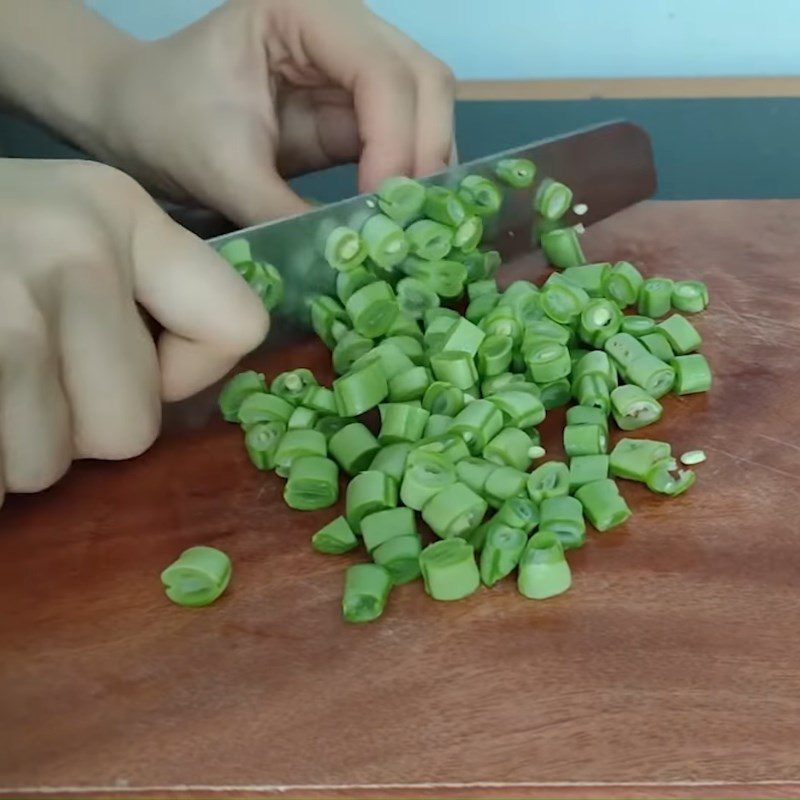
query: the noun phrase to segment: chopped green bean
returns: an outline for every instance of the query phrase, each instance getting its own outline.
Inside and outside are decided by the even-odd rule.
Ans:
[[[534,163],[528,159],[518,158],[509,158],[498,161],[495,167],[495,173],[499,179],[508,185],[514,188],[526,188],[531,186],[534,180],[536,173],[536,167]]]
[[[498,509],[509,499],[520,495],[524,492],[528,473],[509,466],[499,466],[488,475],[485,483],[483,492],[489,504],[494,508]]]
[[[531,533],[538,524],[539,520],[539,514],[537,506],[528,497],[512,497],[505,501],[493,518],[497,523],[520,529],[527,535]]]
[[[607,354],[624,370],[632,364],[635,359],[646,356],[650,353],[639,340],[631,335],[626,333],[620,333],[613,336],[604,344],[604,348]]]
[[[589,301],[581,313],[579,324],[579,335],[584,342],[595,347],[602,347],[608,339],[619,331],[623,320],[622,314],[618,306],[610,300],[602,298]]]
[[[392,338],[400,336],[411,337],[422,343],[423,338],[423,334],[416,319],[401,310],[395,317],[386,334],[387,338]]]
[[[426,423],[424,434],[425,438],[439,436],[448,432],[452,426],[453,422],[453,418],[443,414],[431,414]]]
[[[603,288],[609,272],[611,268],[611,264],[606,262],[595,263],[575,266],[567,268],[562,274],[565,279],[579,286],[592,298],[603,298]]]
[[[518,428],[527,428],[539,424],[544,420],[546,413],[544,406],[539,398],[533,394],[527,392],[513,390],[515,384],[511,384],[511,388],[489,396],[485,398],[502,412],[505,424]]]
[[[448,350],[432,354],[430,358],[431,369],[438,381],[447,383],[464,391],[472,387],[478,379],[478,373],[474,360],[469,352],[457,350]]]
[[[589,374],[577,379],[573,379],[571,390],[574,397],[581,406],[594,407],[604,415],[610,413],[611,405],[610,391],[603,377],[597,374]]]
[[[357,545],[357,539],[344,516],[339,516],[316,532],[312,537],[312,547],[318,552],[326,554],[341,554],[354,549]]]
[[[470,283],[467,287],[467,294],[470,301],[474,300],[479,297],[484,295],[499,296],[499,292],[496,280],[493,278],[488,279],[484,279]]]
[[[442,344],[442,351],[458,351],[468,353],[471,357],[475,356],[486,335],[480,328],[463,317],[459,317],[446,332]]]
[[[421,219],[411,224],[405,231],[409,247],[409,253],[429,261],[444,259],[453,247],[454,232],[450,227],[438,222],[428,219]]]
[[[339,416],[348,417],[355,417],[376,406],[388,396],[388,386],[385,375],[380,363],[374,362],[362,368],[339,378],[333,382],[333,389],[336,399]]]
[[[380,366],[388,385],[388,381],[392,376],[411,369],[415,366],[413,361],[401,350],[395,345],[385,340],[370,352],[360,357],[353,365],[353,370],[358,370],[375,362]]]
[[[425,590],[434,600],[451,601],[462,599],[472,594],[480,586],[480,576],[472,546],[462,538],[456,537],[435,542],[422,550],[419,559]]]
[[[362,229],[361,234],[369,256],[379,267],[389,269],[401,263],[409,253],[409,246],[402,228],[394,221],[387,216],[378,214],[367,220]]]
[[[535,208],[546,220],[558,220],[569,210],[572,204],[573,194],[569,187],[559,182],[547,178],[540,186],[535,198]]]
[[[614,480],[606,478],[588,483],[577,490],[575,496],[580,502],[587,517],[597,531],[603,532],[624,522],[631,516],[631,511],[621,494]]]
[[[392,538],[413,535],[417,537],[418,533],[413,510],[405,507],[397,507],[374,512],[364,517],[361,521],[361,532],[365,548],[370,555],[379,546]]]
[[[510,337],[493,334],[484,338],[477,352],[477,365],[479,374],[485,378],[500,374],[506,371],[511,363],[513,351],[513,341]]]
[[[474,251],[480,243],[483,236],[484,228],[483,222],[480,216],[475,215],[471,215],[464,220],[456,229],[453,237],[453,246],[457,248],[463,253],[470,253]]]
[[[539,523],[541,530],[552,532],[557,536],[565,550],[582,547],[585,542],[586,534],[586,528],[583,515],[583,508],[581,504],[575,497],[567,496],[558,496],[544,499],[541,503],[539,509],[540,518]]]
[[[469,457],[456,463],[456,471],[458,479],[478,494],[483,495],[487,479],[498,467],[497,465],[477,457]]]
[[[690,466],[705,462],[707,459],[706,453],[701,450],[692,450],[684,453],[680,456],[680,462],[686,466]]]
[[[707,287],[702,281],[685,280],[675,282],[673,286],[672,297],[672,306],[676,309],[685,313],[696,313],[702,311],[708,306],[709,300],[709,296]]]
[[[632,385],[623,385],[614,389],[611,393],[611,407],[614,418],[619,428],[626,431],[635,430],[651,424],[657,421],[661,418],[663,411],[661,404],[640,387]]]
[[[534,381],[539,384],[550,383],[570,374],[571,366],[571,361],[567,347],[556,343],[544,343],[529,351],[526,355],[526,362],[530,373]]]
[[[569,489],[569,470],[566,463],[551,461],[543,464],[533,471],[527,479],[527,492],[532,501],[538,505],[545,499],[555,497],[568,495]]]
[[[622,318],[621,327],[622,332],[629,334],[637,338],[642,338],[654,332],[656,328],[656,323],[651,317],[636,315],[629,315]]]
[[[238,237],[223,244],[219,249],[219,255],[231,265],[235,267],[239,264],[253,261],[250,243],[246,238]]]
[[[388,382],[389,398],[392,402],[400,402],[417,399],[422,399],[432,382],[431,372],[425,367],[416,366],[411,369],[397,374],[390,378]]]
[[[324,256],[329,265],[338,271],[348,271],[360,265],[365,259],[367,255],[367,249],[358,232],[345,226],[341,226],[333,229],[327,238],[324,250]]]
[[[288,479],[284,491],[284,499],[289,507],[299,510],[315,510],[331,506],[339,499],[338,465],[329,458],[318,456],[295,457],[291,463]]]
[[[655,277],[645,280],[640,289],[638,299],[638,311],[640,315],[656,318],[664,316],[670,311],[673,283],[670,279]]]
[[[480,573],[482,582],[489,588],[508,575],[515,569],[527,544],[527,534],[521,529],[499,524],[490,527],[486,536],[480,559]]]
[[[560,541],[554,532],[541,530],[530,539],[520,560],[518,575],[518,588],[521,594],[530,599],[542,600],[561,594],[571,587],[571,573]]]
[[[315,412],[319,415],[332,415],[336,414],[336,409],[335,396],[332,390],[322,386],[309,386],[304,396],[302,402],[304,407]],[[316,422],[316,416],[311,424],[313,426]]]
[[[263,374],[251,370],[234,375],[224,386],[219,396],[218,404],[223,417],[227,422],[239,422],[239,409],[246,398],[251,394],[267,392],[266,386]]]
[[[446,415],[452,417],[456,415],[465,407],[464,391],[444,381],[434,381],[427,389],[422,399],[422,407],[434,414]]]
[[[605,297],[613,301],[623,309],[636,303],[644,280],[638,269],[632,264],[624,260],[613,265],[606,275],[603,287],[603,293]]]
[[[607,452],[607,434],[603,427],[599,425],[581,424],[583,425],[567,425],[563,432],[564,450],[568,456],[600,454]]]
[[[682,356],[697,350],[702,343],[702,338],[691,322],[677,313],[658,324],[657,328],[667,339],[673,350],[677,355]]]
[[[378,440],[382,446],[403,442],[418,442],[422,437],[427,420],[430,414],[426,409],[413,407],[405,403],[389,403],[379,405],[379,410],[382,424],[378,436]]]
[[[380,617],[383,612],[393,584],[390,573],[381,565],[373,564],[356,564],[350,566],[346,569],[342,602],[342,611],[344,619],[351,623],[362,623],[372,621]]]
[[[590,301],[589,295],[579,286],[562,277],[560,273],[553,273],[543,287],[540,293],[542,310],[549,318],[558,323],[569,325],[578,320],[583,310]]]
[[[517,469],[525,471],[530,467],[533,457],[531,453],[534,446],[533,442],[528,434],[519,428],[508,427],[501,431],[487,443],[483,451],[483,457],[487,460],[496,464],[511,466]]]
[[[473,530],[480,524],[487,510],[487,503],[483,498],[461,482],[456,482],[444,487],[426,502],[422,509],[422,518],[439,538],[448,538],[462,536]]]
[[[252,290],[258,295],[267,311],[271,311],[281,303],[285,293],[285,284],[282,276],[275,266],[265,261],[252,261],[237,264],[235,269],[246,281]]]
[[[400,585],[410,582],[421,575],[419,557],[422,549],[419,535],[406,535],[392,538],[377,547],[372,553],[374,561],[385,568],[390,574],[394,585]]]
[[[399,281],[396,288],[397,294],[397,302],[401,313],[416,319],[421,319],[428,309],[438,307],[440,302],[438,294],[424,281],[411,277],[406,277]]]
[[[280,440],[274,453],[275,471],[282,477],[288,477],[294,460],[298,458],[313,456],[325,457],[327,453],[327,443],[323,434],[315,430],[305,429],[298,429],[294,430],[287,430]]]
[[[571,385],[569,380],[565,377],[542,385],[540,387],[540,396],[542,403],[547,410],[560,407],[568,402],[571,396]]]
[[[479,175],[467,175],[459,184],[458,196],[464,205],[468,212],[481,216],[488,216],[498,212],[502,204],[502,194],[496,185],[491,180]]]
[[[246,428],[259,423],[275,421],[287,424],[295,408],[293,404],[275,395],[259,391],[250,394],[241,402],[238,412],[238,420],[242,426]]]
[[[310,428],[314,427],[319,416],[319,412],[313,409],[301,406],[294,408],[290,417],[287,423],[287,429],[290,430]]]
[[[587,424],[598,425],[603,428],[606,433],[608,433],[608,419],[607,415],[599,409],[594,407],[588,407],[581,405],[568,408],[566,412],[566,421],[568,425],[576,425]]]
[[[462,294],[464,285],[467,279],[467,269],[461,262],[454,260],[444,260],[428,261],[414,256],[410,256],[401,263],[400,268],[406,275],[417,278],[427,285],[440,296],[446,298],[456,298]]]
[[[346,495],[346,511],[345,515],[354,532],[361,533],[361,521],[368,515],[384,509],[397,507],[397,485],[394,480],[385,473],[375,470],[365,470],[354,477],[347,486]]]
[[[460,435],[448,432],[436,436],[432,436],[417,442],[409,458],[409,463],[414,462],[420,453],[433,453],[439,455],[454,464],[470,455],[467,445]]]
[[[675,371],[672,366],[666,364],[648,352],[646,355],[636,358],[626,369],[627,378],[629,382],[642,388],[656,400],[672,389],[675,378]]]
[[[227,588],[232,572],[231,559],[223,552],[210,546],[196,546],[183,551],[177,560],[163,570],[160,577],[167,596],[171,601],[181,606],[196,607],[206,606],[215,601]]]
[[[585,264],[586,260],[579,239],[579,231],[575,226],[548,231],[542,234],[540,238],[541,247],[549,263],[555,268],[564,269]]]
[[[333,435],[346,426],[353,423],[354,419],[341,417],[334,415],[321,417],[316,423],[314,428],[325,436],[327,442],[329,442]]]
[[[640,340],[651,353],[662,361],[669,363],[674,359],[674,353],[670,344],[665,335],[660,332],[654,332],[640,337]]]
[[[405,472],[408,456],[411,450],[411,443],[403,442],[385,446],[376,452],[369,469],[383,472],[392,478],[400,486]]]
[[[675,371],[675,394],[682,395],[708,391],[712,384],[712,377],[709,364],[704,355],[695,353],[676,357],[671,363]]]
[[[400,489],[400,498],[403,504],[410,508],[420,511],[428,501],[445,488],[456,482],[456,469],[453,464],[443,457],[432,453],[417,454],[413,464],[407,464]]]
[[[369,469],[373,469],[372,462],[380,448],[380,444],[369,429],[361,423],[353,421],[332,435],[328,442],[328,449],[330,454],[348,475],[355,475]]]
[[[338,273],[336,280],[336,290],[337,296],[342,303],[346,303],[355,292],[367,285],[376,281],[377,277],[364,267],[357,267],[347,272]]]
[[[425,203],[426,193],[425,187],[416,181],[402,176],[385,178],[377,188],[378,205],[382,212],[399,225],[404,226],[410,221],[421,214]]]
[[[670,496],[676,496],[682,493],[692,486],[696,477],[695,471],[678,469],[675,459],[670,458],[657,462],[652,466],[646,478],[646,484],[651,491]]]
[[[302,368],[284,372],[275,377],[271,383],[270,388],[271,393],[294,405],[300,405],[309,387],[318,385],[317,381],[310,370]]]
[[[457,227],[465,221],[467,213],[463,203],[451,190],[440,186],[430,186],[426,191],[423,212],[428,218],[452,227]]]
[[[549,319],[543,319],[530,322],[525,326],[522,342],[522,347],[523,351],[527,351],[541,344],[550,343],[557,343],[565,346],[569,345],[572,335],[572,331],[566,327]]]
[[[455,416],[454,423],[450,430],[451,433],[456,433],[463,437],[473,455],[482,452],[489,440],[499,433],[503,426],[503,414],[494,404],[486,400],[476,400],[469,403]]]
[[[339,339],[334,333],[341,330],[340,325],[349,325],[349,319],[342,305],[336,299],[323,295],[314,298],[310,307],[310,312],[313,330],[323,341],[329,349],[333,349]]]
[[[514,310],[510,307],[499,304],[481,320],[479,327],[488,335],[497,335],[510,337],[515,344],[521,341],[523,330],[521,323],[517,319]]]
[[[349,371],[358,359],[372,351],[374,347],[374,343],[372,339],[363,336],[355,331],[350,331],[337,342],[333,350],[332,357],[333,368],[337,374],[343,374]]]
[[[573,492],[585,484],[604,479],[608,477],[610,456],[603,454],[595,454],[572,457],[569,465],[570,475],[570,492]]]
[[[496,394],[507,389],[515,388],[514,384],[522,383],[526,382],[525,375],[517,374],[510,372],[506,372],[497,376],[493,376],[484,380],[481,386],[481,393],[485,396]]]
[[[373,338],[385,335],[394,317],[400,311],[395,294],[390,285],[384,281],[376,281],[362,287],[353,293],[346,302],[346,309],[352,321],[354,329],[363,336]]]
[[[613,449],[609,457],[609,471],[612,476],[642,482],[646,482],[648,475],[655,464],[668,460],[671,456],[671,446],[667,443],[653,440],[624,438],[619,441]]]

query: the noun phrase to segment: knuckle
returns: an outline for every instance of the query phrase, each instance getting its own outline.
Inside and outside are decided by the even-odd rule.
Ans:
[[[46,324],[29,290],[20,283],[0,279],[0,358],[14,362],[27,363],[36,362],[46,359],[49,347]]]
[[[76,434],[76,447],[83,457],[115,461],[131,459],[141,455],[153,445],[159,435],[161,420],[160,410],[149,410],[145,412],[128,416],[118,424],[100,427],[92,427]]]
[[[51,458],[39,462],[22,465],[11,465],[7,467],[7,488],[9,492],[20,493],[35,493],[43,491],[58,482],[68,470],[71,463],[71,455],[67,452],[57,454]]]

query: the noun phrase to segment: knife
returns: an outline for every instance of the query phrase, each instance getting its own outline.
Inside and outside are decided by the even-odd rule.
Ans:
[[[652,195],[657,184],[650,140],[645,131],[630,122],[616,121],[591,127],[464,163],[420,180],[424,186],[441,185],[454,189],[466,174],[479,174],[493,179],[495,163],[504,158],[528,158],[537,166],[535,185],[526,189],[513,189],[497,182],[504,194],[502,208],[485,233],[483,244],[495,248],[507,259],[536,247],[535,228],[537,221],[531,198],[540,182],[548,176],[572,188],[575,203],[586,204],[587,212],[579,218],[572,210],[560,221],[564,225],[595,222]],[[367,218],[378,212],[374,195],[359,195],[300,215],[261,224],[208,239],[208,243],[217,250],[232,239],[244,238],[248,241],[254,260],[267,260],[279,270],[285,282],[285,297],[274,313],[285,341],[289,332],[307,332],[310,327],[309,301],[321,293],[335,295],[335,275],[322,256],[326,234],[341,224],[359,230]]]

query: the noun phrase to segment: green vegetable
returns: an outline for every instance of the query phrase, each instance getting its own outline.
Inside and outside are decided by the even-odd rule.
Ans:
[[[378,547],[393,538],[418,534],[415,521],[414,513],[410,508],[398,507],[375,512],[364,517],[361,522],[361,531],[365,547],[370,554]]]
[[[339,516],[319,530],[312,537],[312,546],[318,552],[328,554],[341,554],[357,547],[357,539],[344,516]]]
[[[592,298],[602,298],[604,286],[611,268],[611,264],[607,262],[601,262],[570,267],[564,270],[562,274],[565,279],[579,286]]]
[[[518,589],[526,598],[542,600],[560,594],[568,590],[571,585],[571,573],[560,541],[553,531],[540,531],[530,539],[520,560],[518,578]]]
[[[474,360],[469,352],[457,350],[448,350],[434,353],[430,358],[430,363],[433,373],[437,380],[452,385],[463,391],[471,388],[477,381],[479,376]]]
[[[400,490],[400,499],[405,506],[418,511],[423,509],[427,502],[444,489],[456,482],[456,470],[453,464],[440,455],[429,453],[417,454],[413,464],[407,463]]]
[[[354,420],[334,415],[321,417],[316,423],[314,429],[322,433],[329,443],[333,435],[340,430],[353,422]]]
[[[278,443],[274,455],[275,471],[282,477],[289,477],[292,464],[296,459],[309,456],[327,457],[327,443],[323,434],[314,430],[302,429],[287,430]]]
[[[490,180],[479,175],[467,175],[459,185],[458,195],[468,212],[481,216],[488,216],[498,212],[502,204],[502,194],[495,184]]]
[[[275,377],[270,385],[270,392],[295,406],[300,405],[309,387],[319,385],[312,372],[308,369],[301,368],[284,372]]]
[[[541,248],[550,264],[555,268],[564,269],[585,264],[586,260],[579,239],[579,230],[575,227],[569,227],[549,231],[542,234],[540,238]]]
[[[605,297],[613,301],[622,309],[632,305],[637,301],[644,279],[638,269],[629,262],[621,261],[613,265],[604,278],[603,287],[603,293]]]
[[[182,552],[178,559],[162,571],[161,580],[168,598],[173,602],[181,606],[198,607],[208,605],[216,600],[226,589],[230,580],[232,569],[230,558],[223,552],[215,548],[206,546],[194,546]]]
[[[604,412],[597,408],[578,405],[568,408],[566,412],[566,419],[567,425],[575,425],[588,424],[601,426],[607,434],[608,432],[608,417]]]
[[[275,468],[275,455],[279,444],[286,431],[286,425],[278,420],[251,425],[247,430],[245,436],[245,448],[252,463],[260,470],[268,470]]]
[[[552,343],[545,343],[529,351],[526,355],[526,363],[533,380],[540,384],[551,383],[567,376],[571,370],[571,361],[568,349],[563,345]]]
[[[565,496],[559,496],[542,499],[539,509],[540,517],[539,521],[540,529],[554,533],[559,539],[564,549],[579,548],[585,543],[585,525],[582,505],[575,497]]]
[[[600,454],[607,452],[607,437],[606,430],[600,425],[583,424],[579,425],[567,425],[563,431],[564,450],[568,456]]]
[[[666,337],[674,352],[678,355],[682,356],[697,350],[702,343],[701,336],[690,322],[682,316],[675,314],[658,324],[657,329]]]
[[[371,468],[372,462],[380,448],[380,444],[369,429],[361,423],[352,421],[331,436],[328,442],[328,450],[330,454],[347,474],[352,476]]]
[[[475,559],[473,547],[462,538],[457,537],[435,542],[422,550],[419,558],[419,562],[426,592],[434,599],[442,601],[450,601],[462,599],[473,593],[480,584],[480,575]]]
[[[513,341],[510,337],[493,334],[484,338],[479,347],[476,356],[478,372],[482,377],[489,377],[500,374],[506,371],[511,363],[513,351]]]
[[[621,439],[612,450],[609,457],[609,471],[612,476],[643,482],[647,481],[647,476],[655,465],[669,459],[671,455],[671,446],[667,443],[658,441],[642,439]]]
[[[354,331],[348,331],[335,345],[332,355],[333,368],[337,374],[341,375],[350,371],[355,363],[362,357],[374,349],[374,341]]]
[[[293,409],[292,413],[287,423],[287,429],[291,430],[309,428],[313,428],[319,416],[319,412],[312,409],[301,406]]]
[[[388,445],[377,451],[369,467],[370,470],[377,470],[385,473],[395,481],[399,486],[403,478],[409,453],[411,449],[411,445],[406,442],[401,442],[396,444]]]
[[[483,451],[487,444],[503,428],[503,416],[501,411],[492,403],[486,400],[476,400],[467,404],[455,417],[450,432],[459,434],[465,441],[473,454]]]
[[[566,185],[547,178],[540,186],[535,197],[535,209],[547,220],[558,220],[571,208],[573,193]]]
[[[589,295],[579,286],[562,277],[559,273],[553,273],[540,291],[541,307],[545,314],[554,321],[561,324],[570,325],[577,321],[590,300]]]
[[[367,220],[362,229],[361,234],[369,256],[380,268],[389,269],[401,263],[407,256],[409,252],[409,245],[402,228],[394,221],[387,216],[378,214]]]
[[[331,231],[327,238],[324,251],[324,257],[330,266],[339,271],[348,271],[362,264],[367,255],[367,248],[358,232],[345,226],[340,226]]]
[[[241,262],[235,266],[236,271],[243,277],[253,291],[258,295],[267,311],[271,311],[281,303],[285,293],[285,287],[283,278],[275,266],[265,261]]]
[[[223,417],[227,422],[238,422],[239,409],[246,398],[251,394],[266,392],[266,386],[263,374],[251,370],[234,375],[224,386],[219,396],[218,404]]]
[[[375,281],[360,288],[349,297],[345,304],[346,310],[352,321],[355,331],[368,338],[374,338],[385,335],[393,319],[400,312],[394,292],[389,284],[384,281]]]
[[[662,317],[670,311],[673,286],[672,280],[655,277],[646,279],[639,290],[638,303],[638,314],[654,318]]]
[[[527,478],[527,491],[530,498],[535,504],[540,505],[542,501],[548,498],[568,495],[570,484],[570,478],[568,466],[561,462],[550,461],[543,464],[534,470]]]
[[[631,516],[631,512],[624,499],[620,494],[615,481],[607,478],[587,483],[576,491],[575,497],[583,507],[585,513],[591,523],[598,531],[603,532],[624,522]]]
[[[223,244],[219,249],[219,255],[224,259],[232,266],[236,266],[243,263],[252,261],[252,255],[249,241],[245,238],[237,237]]]
[[[498,523],[522,530],[526,535],[530,534],[539,523],[539,514],[537,506],[528,497],[511,497],[503,503],[492,520]]]
[[[473,252],[480,243],[484,230],[484,226],[481,217],[473,215],[468,217],[459,225],[454,234],[453,239],[453,246],[459,249],[461,253],[467,254]]]
[[[669,458],[657,462],[652,466],[646,477],[646,484],[651,491],[671,496],[676,496],[682,493],[692,486],[696,477],[695,473],[691,470],[684,470],[678,469],[676,460]]]
[[[636,315],[630,315],[622,317],[621,328],[622,332],[629,334],[637,338],[644,338],[645,336],[654,332],[656,328],[656,323],[651,317]]]
[[[619,331],[623,321],[623,316],[618,306],[610,300],[604,299],[595,299],[589,301],[584,308],[579,319],[579,335],[583,342],[595,347],[601,347],[613,335]]]
[[[623,385],[614,389],[611,393],[611,407],[614,418],[619,428],[626,431],[639,429],[660,420],[663,410],[661,404],[642,389],[637,386],[629,385]]]
[[[250,394],[240,403],[238,414],[238,420],[242,426],[246,428],[252,425],[265,422],[280,422],[287,425],[295,408],[293,404],[277,396],[263,392],[255,392]]]
[[[455,351],[468,353],[472,358],[476,355],[486,335],[479,327],[470,322],[465,318],[459,317],[448,329],[443,338],[441,347],[442,351]]]
[[[531,186],[534,180],[536,172],[536,167],[534,163],[528,159],[516,158],[510,159],[502,159],[495,165],[495,173],[500,180],[514,188],[526,188]]]
[[[672,297],[671,300],[674,308],[685,313],[696,313],[702,311],[708,306],[709,300],[709,296],[707,287],[704,283],[699,281],[686,280],[673,283]]]
[[[527,535],[523,530],[504,525],[494,525],[488,530],[480,557],[480,574],[482,582],[489,588],[508,575],[515,569],[527,544]]]
[[[425,187],[410,178],[399,176],[384,179],[378,187],[377,191],[379,208],[384,214],[399,225],[404,226],[422,212],[426,196]]]
[[[545,419],[546,411],[541,401],[535,394],[510,388],[484,398],[502,412],[504,424],[510,426],[518,428],[527,428],[539,424]],[[511,384],[512,388],[518,384]]]
[[[467,213],[463,203],[452,191],[444,187],[432,186],[426,189],[423,212],[428,218],[452,227],[457,227],[465,221]]]
[[[675,371],[675,394],[682,395],[708,391],[712,384],[712,377],[709,364],[705,357],[700,354],[690,354],[676,357],[671,363]]]
[[[389,399],[393,402],[403,402],[411,400],[421,400],[432,383],[432,377],[429,369],[422,366],[417,366],[393,376],[388,380]]]
[[[384,473],[376,470],[367,470],[355,476],[348,485],[346,493],[346,518],[354,532],[361,533],[361,521],[368,515],[387,508],[394,508],[397,504],[397,486],[394,480]]]
[[[454,232],[449,226],[429,219],[422,219],[411,224],[405,232],[409,247],[409,253],[429,261],[444,259],[453,247]]]
[[[528,473],[509,466],[499,466],[488,475],[484,486],[483,493],[486,499],[491,506],[498,509],[509,499],[520,495],[524,492]]]
[[[349,324],[349,319],[342,305],[335,299],[321,294],[313,299],[310,306],[310,312],[312,327],[317,335],[321,338],[328,348],[332,349],[344,333],[340,326],[344,325],[346,329]],[[337,335],[333,335],[335,330]]]
[[[514,467],[519,470],[527,471],[533,458],[532,453],[534,444],[530,436],[524,431],[519,428],[508,427],[502,430],[488,442],[483,451],[483,457],[492,463]]]
[[[467,534],[479,525],[487,511],[487,502],[463,483],[455,482],[444,487],[427,500],[422,509],[422,518],[439,538],[448,538]]]
[[[707,457],[705,452],[701,450],[692,450],[686,452],[680,456],[681,463],[688,466],[695,465],[706,461]]]
[[[610,457],[604,454],[594,454],[571,457],[569,468],[569,479],[570,493],[586,484],[608,478]]]
[[[339,416],[348,417],[355,417],[376,406],[388,396],[388,386],[384,372],[379,362],[374,362],[358,370],[350,373],[333,381],[333,389],[336,399],[337,409]]]
[[[337,464],[329,458],[318,456],[295,457],[291,463],[288,479],[284,491],[284,499],[289,507],[299,510],[314,510],[329,507],[338,500],[339,489]]]
[[[640,340],[647,350],[663,362],[670,363],[674,358],[674,353],[669,342],[662,332],[654,332],[640,337]]]
[[[404,403],[380,404],[379,409],[382,423],[378,439],[382,446],[401,442],[416,442],[422,438],[426,422],[431,414],[426,409],[413,407]]]
[[[419,535],[406,535],[392,538],[377,547],[372,553],[374,561],[385,568],[391,576],[394,585],[401,585],[409,582],[420,576],[420,569],[419,558],[422,549]]]
[[[438,307],[440,302],[438,294],[425,281],[410,277],[406,277],[399,281],[396,288],[397,294],[397,301],[400,312],[414,319],[421,319],[427,310]]]
[[[344,619],[351,623],[359,623],[368,622],[378,618],[383,612],[393,584],[390,573],[383,567],[377,564],[356,564],[347,568],[345,575],[344,587],[342,601],[342,611]]]
[[[434,381],[426,390],[422,398],[422,407],[433,414],[455,416],[464,408],[465,403],[464,392],[460,389],[444,381]]]

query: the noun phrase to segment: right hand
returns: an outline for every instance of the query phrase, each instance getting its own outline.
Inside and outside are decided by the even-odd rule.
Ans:
[[[172,221],[133,180],[112,168],[92,163],[0,159],[0,504],[5,492],[36,492],[59,480],[75,458],[122,459],[140,454],[152,444],[160,429],[161,402],[188,397],[219,379],[246,353],[261,344],[268,330],[268,316],[250,288],[211,248]],[[136,304],[140,305],[165,328],[154,343]]]

